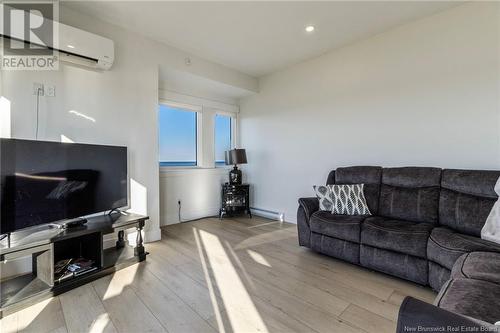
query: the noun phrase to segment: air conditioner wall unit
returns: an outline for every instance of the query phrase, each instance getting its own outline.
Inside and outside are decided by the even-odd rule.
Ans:
[[[60,60],[81,65],[94,67],[103,70],[109,70],[113,64],[114,60],[114,42],[110,39],[79,29],[63,24],[59,23],[59,48],[58,48]]]
[[[50,45],[44,45],[59,52],[59,60],[62,61],[100,70],[108,70],[112,67],[114,60],[114,42],[110,39],[61,23],[53,21],[53,28],[56,36]],[[4,37],[23,42],[28,43],[24,36],[23,30],[21,35],[16,35],[16,32],[4,33],[2,25],[0,25],[0,35]]]

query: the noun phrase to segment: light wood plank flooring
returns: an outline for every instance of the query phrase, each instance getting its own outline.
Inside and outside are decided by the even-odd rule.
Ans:
[[[409,282],[371,271],[298,247],[296,225],[255,218],[239,218],[219,220],[211,218],[164,227],[162,241],[146,245],[150,254],[146,261],[11,315],[1,320],[1,333],[24,331],[41,333],[46,332],[222,332],[394,332],[399,304],[407,294],[431,303],[436,295],[431,290]]]

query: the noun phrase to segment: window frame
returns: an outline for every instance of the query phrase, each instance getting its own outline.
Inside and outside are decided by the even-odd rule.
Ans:
[[[214,136],[213,144],[214,150],[213,148],[214,156],[214,167],[217,168],[226,168],[231,167],[224,164],[217,164],[216,153],[216,134],[215,132],[216,128],[216,124],[215,120],[218,115],[221,116],[229,117],[230,119],[230,148],[228,149],[233,149],[236,145],[236,139],[235,141],[236,133],[235,131],[236,127],[237,118],[236,114],[230,112],[226,112],[218,110],[217,109],[214,115],[213,130],[214,133],[213,138]]]
[[[193,169],[200,168],[201,146],[201,138],[202,134],[201,130],[202,124],[202,107],[194,105],[161,99],[160,99],[158,103],[158,113],[159,111],[159,107],[162,105],[177,109],[181,111],[190,112],[195,112],[195,146],[196,160],[195,165],[184,165],[170,166],[160,165],[159,154],[157,162],[160,170],[185,169]],[[158,137],[158,150],[160,145],[159,138],[159,123],[157,123]]]
[[[160,91],[160,95],[158,99],[158,111],[160,105],[164,105],[183,110],[196,112],[196,166],[159,166],[159,153],[157,159],[160,173],[179,170],[213,169],[228,168],[232,166],[220,165],[216,165],[215,160],[215,115],[220,115],[229,116],[231,119],[231,150],[238,146],[238,128],[239,108],[236,107],[234,111],[226,111],[225,106],[213,105],[213,101],[206,100],[206,106],[203,99],[179,95],[171,96],[164,92]],[[159,132],[159,124],[157,121],[157,129]],[[158,150],[159,148],[159,138],[158,141]]]

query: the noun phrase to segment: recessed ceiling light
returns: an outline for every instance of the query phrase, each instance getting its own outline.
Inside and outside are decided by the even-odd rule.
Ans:
[[[73,49],[76,47],[72,45],[67,45],[68,48]]]
[[[305,31],[308,32],[312,32],[316,29],[315,28],[313,25],[309,25],[305,27]]]

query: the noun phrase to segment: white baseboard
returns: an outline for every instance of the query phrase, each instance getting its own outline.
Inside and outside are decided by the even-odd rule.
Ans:
[[[288,214],[286,220],[286,222],[290,223],[297,224],[297,218],[296,214]]]
[[[296,224],[296,218],[293,216],[289,216],[285,217],[285,212],[280,212],[274,211],[253,207],[251,207],[251,211],[253,215],[262,217],[278,221],[287,222]],[[195,210],[182,213],[182,222],[185,222],[202,218],[210,217],[214,216],[218,216],[219,212],[219,207],[214,207],[204,210]],[[162,217],[161,222],[162,226],[168,225],[175,224],[179,223],[177,212],[173,214],[167,214]]]

